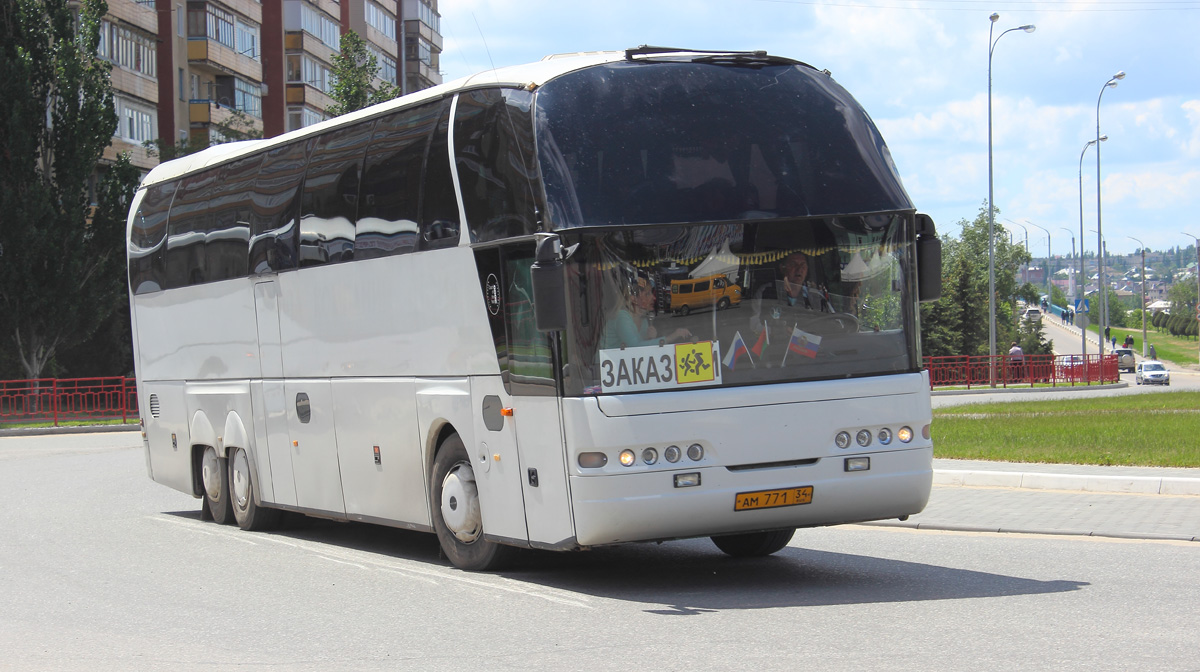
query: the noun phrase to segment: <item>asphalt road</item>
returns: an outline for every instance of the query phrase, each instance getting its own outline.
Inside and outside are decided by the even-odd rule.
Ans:
[[[149,481],[135,433],[0,439],[0,596],[0,670],[349,670],[376,669],[464,670],[802,669],[991,670],[1036,669],[1197,669],[1200,613],[1200,543],[849,526],[799,531],[789,547],[770,559],[727,559],[705,540],[621,546],[574,554],[526,553],[518,570],[496,574],[464,574],[441,560],[433,537],[372,526],[316,521],[267,534],[200,522],[198,501]],[[972,509],[983,516],[988,505],[1012,515],[1016,501],[979,488],[994,499]],[[954,495],[970,497],[971,488],[957,488]],[[934,502],[948,491],[935,487]]]

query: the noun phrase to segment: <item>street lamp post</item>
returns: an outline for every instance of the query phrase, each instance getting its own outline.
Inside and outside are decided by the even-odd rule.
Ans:
[[[1086,282],[1084,274],[1084,264],[1083,260],[1085,243],[1083,213],[1082,174],[1082,162],[1088,148],[1107,140],[1107,134],[1097,139],[1088,141],[1081,152],[1079,168],[1080,220],[1080,227],[1079,274],[1079,281],[1083,283],[1079,291],[1080,297],[1086,301]],[[1086,325],[1081,324],[1081,352],[1085,357],[1087,353],[1086,336]]]
[[[1115,88],[1119,80],[1123,80],[1126,75],[1124,71],[1119,71],[1102,86],[1097,102],[1096,122],[1097,158],[1097,222],[1098,250],[1102,247],[1101,239],[1102,235],[1101,200],[1101,178],[1100,125],[1100,105],[1103,94],[1108,88]],[[1107,287],[1104,281],[1105,280],[1103,259],[1101,259],[1098,275],[1099,285],[1105,289],[1102,298],[1103,307],[1102,320],[1107,320]],[[1103,339],[1100,339],[1099,355],[1103,355],[1104,351]]]
[[[1029,254],[1028,237],[1028,229],[1024,225],[1007,218],[1005,218],[1005,221],[1021,227],[1025,233],[1023,246],[1026,254]],[[1028,283],[1028,263],[1023,264],[1022,283],[1024,284]]]
[[[1190,233],[1182,232],[1185,235],[1193,238],[1195,243],[1195,247],[1197,254],[1197,319],[1200,319],[1200,238]]]
[[[1143,360],[1146,356],[1147,350],[1146,338],[1147,338],[1146,320],[1145,267],[1145,255],[1146,251],[1144,243],[1135,237],[1126,236],[1138,242],[1141,248],[1141,274],[1140,278],[1141,284],[1141,299],[1142,307],[1141,311],[1142,317],[1142,332],[1143,336],[1142,351]]]
[[[1051,245],[1050,234],[1048,230],[1028,220],[1025,221],[1030,225],[1040,229],[1047,235],[1047,256],[1043,271],[1046,282],[1047,293],[1048,297],[1051,293],[1050,291],[1049,268],[1051,261]]]
[[[1073,261],[1075,254],[1075,238],[1073,232],[1065,227],[1060,227],[1060,229],[1066,231],[1071,236],[1072,244],[1072,248],[1071,257],[1068,261]],[[1073,303],[1077,297],[1077,293],[1076,284],[1080,278],[1074,278],[1074,280],[1069,283],[1071,290],[1071,299]],[[1068,278],[1072,275],[1069,269]],[[1070,270],[1070,264],[1067,265]]]
[[[1106,286],[1102,288],[1098,287],[1098,292],[1102,292],[1100,304],[1100,320],[1098,326],[1098,333],[1101,344],[1100,349],[1100,354],[1103,355],[1103,347],[1106,339],[1102,337],[1105,329],[1111,327],[1109,316],[1109,305],[1107,300],[1109,288]],[[1091,229],[1092,233],[1097,233],[1100,243],[1098,257],[1098,265],[1102,268],[1106,265],[1107,249],[1106,240],[1101,232],[1097,229]],[[1100,276],[1098,272],[1098,282]]]
[[[994,227],[993,155],[992,142],[992,60],[995,46],[1001,37],[1010,32],[1022,30],[1031,34],[1035,29],[1033,23],[1006,30],[993,39],[994,24],[999,18],[999,13],[994,13],[990,16],[989,37],[988,82],[988,184],[989,191],[988,206],[989,295],[989,353],[993,360],[996,354],[996,320],[995,271],[994,254],[995,250]],[[991,383],[994,387],[994,367],[992,367]]]

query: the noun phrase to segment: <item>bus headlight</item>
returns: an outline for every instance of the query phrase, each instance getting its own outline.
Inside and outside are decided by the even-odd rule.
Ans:
[[[648,447],[642,451],[642,459],[645,464],[652,465],[658,461],[658,453],[654,448]]]
[[[851,441],[851,437],[849,433],[845,431],[841,431],[836,435],[835,440],[837,447],[844,449],[849,447]]]
[[[619,455],[619,460],[622,465],[627,467],[632,466],[636,460],[635,452],[629,449],[624,449]]]
[[[694,461],[700,461],[704,455],[704,448],[699,444],[691,444],[687,450],[687,454],[690,459]]]
[[[682,455],[678,446],[670,445],[664,451],[664,458],[671,463],[675,463],[679,461]]]
[[[864,429],[858,431],[856,435],[856,442],[862,447],[867,447],[871,444],[872,436],[869,430]]]
[[[891,430],[887,428],[884,428],[879,431],[878,436],[879,443],[883,445],[887,445],[891,443],[892,439],[892,434]]]

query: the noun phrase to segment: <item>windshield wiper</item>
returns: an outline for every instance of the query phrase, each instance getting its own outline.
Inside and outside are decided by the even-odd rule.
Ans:
[[[790,58],[770,55],[764,50],[750,51],[725,51],[701,50],[643,45],[625,51],[626,60],[633,60],[637,57],[643,57],[637,60],[652,60],[644,57],[671,55],[682,58],[663,59],[666,60],[683,60],[687,62],[740,65],[802,65],[806,67],[813,67]]]

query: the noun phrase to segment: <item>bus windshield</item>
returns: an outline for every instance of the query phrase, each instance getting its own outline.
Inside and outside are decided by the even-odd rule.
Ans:
[[[881,136],[857,102],[827,75],[801,65],[772,65],[759,68],[684,62],[617,62],[573,72],[548,82],[538,92],[536,102],[537,149],[546,195],[546,216],[551,228],[727,221],[784,217],[806,217],[908,210],[912,208]]]
[[[919,370],[911,237],[911,214],[884,213],[871,215],[612,230],[583,229],[563,234],[564,244],[578,244],[566,263],[571,320],[566,334],[566,394],[580,395],[730,386],[894,374]]]

